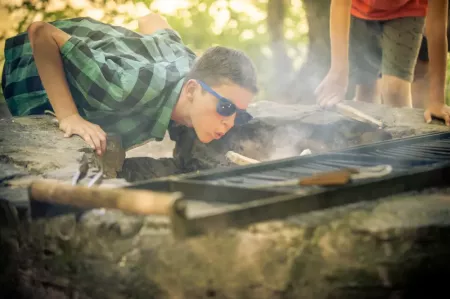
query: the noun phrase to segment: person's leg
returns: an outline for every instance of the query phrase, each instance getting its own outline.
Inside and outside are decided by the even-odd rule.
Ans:
[[[381,42],[382,48],[382,69],[381,92],[383,103],[395,107],[412,107],[411,84],[413,80],[414,70],[421,44],[424,21],[424,17],[406,17],[385,22],[383,26],[383,33]]]
[[[381,104],[381,97],[379,84],[379,80],[375,80],[371,82],[364,84],[360,84],[356,86],[355,96],[354,100],[357,101],[362,101],[366,102],[371,103]]]
[[[414,108],[424,108],[427,106],[428,100],[429,76],[428,75],[428,61],[423,61],[418,58],[415,68],[414,75],[414,79],[411,86],[412,104]]]
[[[411,83],[395,76],[389,75],[384,75],[381,81],[381,95],[382,103],[389,106],[394,107],[399,107],[412,108]]]
[[[351,23],[349,59],[350,63],[350,80],[356,87],[354,100],[372,103],[380,103],[380,98],[378,84],[378,76],[381,66],[381,48],[379,43],[381,35],[381,24],[376,21],[368,21],[352,17]]]
[[[412,103],[414,108],[425,108],[428,103],[428,90],[429,86],[428,65],[429,60],[428,53],[427,40],[425,36],[423,36],[420,47],[419,52],[414,71],[414,77],[411,88],[412,99]]]

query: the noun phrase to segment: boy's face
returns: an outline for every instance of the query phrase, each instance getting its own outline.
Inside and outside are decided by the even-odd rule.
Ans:
[[[254,96],[252,92],[233,83],[224,84],[216,86],[209,86],[200,81],[193,80],[189,83],[194,85],[190,87],[192,91],[191,106],[190,114],[192,125],[199,140],[204,143],[208,143],[215,139],[219,139],[223,136],[234,126],[236,113],[234,108],[244,110],[247,108]]]

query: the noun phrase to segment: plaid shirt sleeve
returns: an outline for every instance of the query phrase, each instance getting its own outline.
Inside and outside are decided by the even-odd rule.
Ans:
[[[76,37],[72,36],[60,49],[67,80],[69,81],[72,91],[78,93],[75,100],[87,113],[91,110],[102,111],[112,111],[115,107],[121,109],[118,104],[123,96],[123,87],[120,79],[123,70],[120,65],[108,61],[103,52],[90,49],[88,45]],[[85,100],[84,104],[81,100]]]
[[[168,127],[172,110],[178,98],[185,76],[190,69],[196,55],[185,46],[176,32],[169,29],[160,30],[150,35],[142,35],[121,27],[104,24],[88,18],[80,18],[55,22],[54,25],[72,35],[60,50],[66,76],[72,95],[81,114],[88,120],[99,125],[107,132],[121,136],[125,148],[130,148],[152,139],[162,140]],[[14,67],[7,72],[7,87],[23,80],[13,75]],[[28,62],[20,77],[29,77],[35,70],[34,62]],[[6,100],[16,106],[25,106],[27,101],[17,102],[18,93],[14,93]],[[28,93],[26,87],[21,94],[26,97]]]

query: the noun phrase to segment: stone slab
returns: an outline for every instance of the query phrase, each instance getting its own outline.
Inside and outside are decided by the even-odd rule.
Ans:
[[[64,182],[70,182],[83,155],[87,155],[90,162],[90,174],[97,171],[96,161],[97,157],[84,141],[79,137],[64,138],[54,118],[50,116],[32,116],[33,117],[4,118],[0,119],[0,198],[10,200],[20,205],[24,205],[24,195],[29,182],[38,178],[51,178],[60,180]],[[118,140],[110,139],[107,153],[99,160],[103,161],[105,180],[117,178],[117,172],[122,169],[125,153]],[[89,180],[89,176],[79,184],[84,184]]]

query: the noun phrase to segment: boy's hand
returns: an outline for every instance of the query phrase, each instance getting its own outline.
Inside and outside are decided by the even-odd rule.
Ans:
[[[315,91],[316,98],[318,103],[321,107],[330,108],[345,99],[348,83],[348,73],[344,71],[342,72],[330,70],[322,82],[318,86]]]
[[[87,121],[81,117],[78,113],[70,115],[64,118],[59,121],[59,128],[65,133],[64,137],[69,137],[75,134],[81,137],[95,150],[98,155],[102,155],[106,150],[106,133],[102,130],[100,126]]]
[[[450,127],[450,107],[442,103],[432,103],[434,104],[430,104],[424,113],[424,117],[426,122],[429,123],[431,122],[432,118],[433,117],[445,120],[445,124]]]

